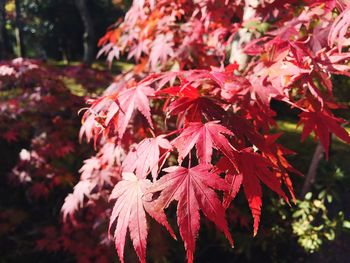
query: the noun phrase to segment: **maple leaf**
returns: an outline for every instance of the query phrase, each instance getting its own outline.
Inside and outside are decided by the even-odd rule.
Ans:
[[[302,133],[301,140],[304,141],[309,134],[310,134],[313,130],[315,134],[319,139],[325,150],[327,160],[329,156],[330,133],[334,133],[338,137],[348,143],[350,143],[350,136],[348,133],[340,124],[345,122],[343,119],[335,117],[330,113],[324,110],[322,111],[316,111],[318,112],[311,111],[307,112],[303,112],[298,116],[300,116],[300,120],[299,124],[302,123],[304,124],[303,132]]]
[[[102,161],[102,157],[101,159],[96,157],[90,157],[92,158],[84,160],[84,164],[79,171],[81,174],[81,179],[80,177],[81,182],[84,181],[89,181],[93,188],[97,188],[95,190],[99,189],[103,189],[104,186],[110,186],[114,185],[113,181],[120,179],[120,172],[118,166],[107,166],[107,164]]]
[[[175,55],[172,48],[173,44],[172,40],[173,36],[171,32],[166,33],[168,34],[161,34],[157,35],[155,40],[153,41],[152,46],[151,52],[149,57],[150,57],[149,61],[151,68],[151,69],[156,70],[157,68],[158,62],[160,62],[162,66],[163,65],[170,59],[167,57],[171,57]]]
[[[89,196],[94,186],[90,181],[86,180],[83,181],[81,181],[76,185],[75,185],[73,193],[70,194],[65,198],[64,203],[61,209],[61,211],[63,214],[63,221],[66,222],[67,220],[68,215],[69,217],[74,224],[75,220],[73,216],[76,211],[82,206],[84,202],[84,198]]]
[[[108,113],[106,121],[107,126],[109,122],[118,112],[118,118],[117,122],[119,138],[122,138],[135,108],[139,110],[147,120],[150,126],[153,128],[151,116],[151,110],[149,105],[149,101],[147,96],[154,96],[154,90],[145,83],[141,83],[135,87],[124,91],[117,95],[116,102],[113,108]]]
[[[217,227],[225,234],[231,245],[233,245],[233,241],[229,232],[225,216],[225,211],[217,195],[214,190],[227,190],[228,188],[224,180],[215,173],[211,172],[212,166],[207,164],[200,164],[189,169],[178,166],[172,166],[163,170],[168,173],[162,177],[151,186],[149,191],[154,193],[161,191],[159,198],[155,202],[156,210],[161,211],[169,206],[170,203],[174,200],[178,201],[177,210],[177,222],[180,230],[180,234],[184,242],[187,253],[188,262],[193,262],[193,255],[195,251],[195,242],[200,226],[200,219],[199,210],[202,210],[203,214],[210,220],[214,222]]]
[[[64,203],[61,209],[61,211],[63,214],[63,222],[66,222],[68,217],[69,217],[74,224],[75,220],[73,216],[76,211],[78,211],[78,210],[80,206],[80,201],[75,195],[71,193],[65,197]]]
[[[179,158],[178,156],[179,164],[189,154],[192,148],[196,145],[197,155],[199,162],[204,163],[210,163],[212,155],[213,149],[214,148],[220,151],[225,155],[231,157],[232,148],[224,134],[229,135],[233,135],[233,133],[225,127],[221,125],[216,121],[212,121],[205,124],[197,122],[190,123],[181,133],[178,137],[173,140],[172,143],[175,146],[179,153]]]
[[[100,125],[96,125],[96,119],[94,115],[89,111],[86,111],[84,114],[83,118],[82,116],[82,125],[79,134],[79,138],[80,142],[81,142],[85,134],[86,140],[88,142],[90,142],[93,138],[95,149],[96,147],[96,145],[99,134],[100,136],[101,127]]]
[[[322,49],[316,53],[316,55],[314,59],[317,64],[320,68],[318,71],[318,74],[324,74],[328,72],[331,73],[336,74],[340,74],[348,76],[350,76],[350,73],[348,72],[350,68],[347,64],[348,63],[342,63],[350,58],[350,53],[348,52],[338,53],[336,52],[336,48],[334,48],[326,52],[326,48],[324,48]]]
[[[102,160],[103,163],[107,163],[110,166],[116,165],[119,167],[121,164],[121,160],[125,158],[125,153],[121,145],[120,144],[116,144],[115,141],[116,138],[113,138],[109,141],[105,142],[105,143],[100,150],[98,154],[98,155]]]
[[[146,250],[148,230],[145,211],[159,223],[166,227],[170,234],[175,238],[175,234],[167,222],[165,214],[161,211],[155,211],[154,207],[151,204],[150,200],[153,196],[150,194],[145,194],[147,188],[151,186],[151,182],[147,179],[139,179],[134,173],[123,173],[123,180],[117,183],[110,196],[110,200],[116,200],[110,220],[109,233],[111,233],[115,224],[114,236],[116,248],[121,262],[124,262],[124,253],[125,241],[127,229],[129,229],[132,242],[137,255],[139,258],[140,262],[146,262]]]
[[[254,235],[256,235],[258,230],[261,212],[262,200],[262,191],[260,181],[267,185],[272,190],[285,199],[288,204],[288,199],[287,197],[281,188],[281,183],[273,171],[273,165],[267,159],[256,153],[251,152],[250,147],[239,152],[235,151],[234,154],[233,162],[228,162],[220,163],[218,168],[223,171],[227,171],[226,180],[231,186],[229,191],[224,194],[224,206],[228,207],[229,203],[234,199],[238,192],[241,184],[243,184],[244,191],[254,220],[253,226],[254,230]]]
[[[143,115],[147,120],[150,126],[153,128],[151,117],[149,102],[148,96],[154,96],[154,90],[148,86],[148,82],[143,82],[132,88],[124,90],[119,93],[118,92],[107,97],[115,101],[108,106],[108,113],[106,117],[105,124],[106,126],[113,120],[116,124],[119,138],[122,138],[129,122],[132,116],[134,109],[137,108]],[[117,115],[116,119],[113,118]]]
[[[143,179],[147,176],[150,171],[155,182],[158,174],[158,168],[159,170],[158,164],[160,160],[160,148],[169,150],[173,147],[168,140],[164,138],[164,135],[161,135],[154,138],[147,138],[140,142],[136,147],[135,151],[130,151],[126,157],[123,163],[123,172],[133,172],[136,170],[135,174],[136,174],[138,178]]]
[[[168,101],[170,100],[169,95],[178,97],[171,102],[168,107],[168,103],[165,103],[166,108],[171,115],[178,115],[178,124],[185,124],[189,122],[200,122],[203,116],[208,120],[212,120],[219,119],[223,116],[225,112],[223,108],[216,102],[212,98],[206,97],[200,95],[199,89],[191,85],[191,81],[197,81],[208,76],[208,71],[188,71],[185,77],[180,74],[177,74],[181,82],[181,86],[172,86],[157,91],[155,95],[159,95],[168,97]],[[162,83],[173,76],[173,71],[172,74],[164,74],[161,81],[163,86],[164,84]]]
[[[329,32],[328,39],[328,43],[331,47],[332,46],[337,43],[339,52],[340,52],[343,46],[346,46],[350,44],[350,39],[346,38],[348,30],[350,26],[350,6],[348,6],[334,21]]]

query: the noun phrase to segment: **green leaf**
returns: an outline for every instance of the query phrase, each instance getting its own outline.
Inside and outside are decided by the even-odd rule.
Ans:
[[[312,198],[312,194],[313,193],[309,192],[305,195],[305,200],[310,200]]]
[[[344,220],[343,223],[343,228],[345,228],[350,229],[350,221]]]

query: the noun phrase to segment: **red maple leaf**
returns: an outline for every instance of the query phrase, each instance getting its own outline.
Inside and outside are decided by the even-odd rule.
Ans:
[[[147,179],[139,179],[134,173],[123,173],[123,180],[117,183],[110,196],[110,200],[116,200],[110,220],[109,232],[111,233],[115,224],[114,235],[116,248],[121,262],[124,262],[124,253],[125,241],[127,229],[129,229],[130,235],[135,251],[139,258],[140,262],[146,262],[146,250],[148,230],[145,211],[159,223],[166,227],[170,234],[175,238],[173,231],[167,222],[165,214],[161,211],[155,212],[154,208],[151,204],[150,200],[152,196],[149,192],[146,196],[146,189],[151,186],[151,182]]]
[[[181,236],[184,242],[187,253],[188,262],[193,262],[193,255],[195,251],[195,242],[200,226],[200,219],[199,210],[201,210],[208,219],[214,222],[217,227],[225,234],[231,245],[234,243],[229,232],[225,216],[225,211],[217,195],[214,190],[227,190],[228,187],[224,180],[215,173],[211,172],[212,166],[207,164],[201,164],[189,169],[178,166],[174,166],[164,169],[168,174],[157,180],[150,189],[152,193],[161,191],[159,198],[155,202],[156,211],[161,211],[169,206],[170,203],[174,200],[178,201],[177,210],[177,220]]]
[[[324,110],[322,111],[315,111],[303,112],[299,115],[301,119],[300,120],[299,124],[302,123],[304,124],[302,135],[302,141],[304,141],[309,134],[310,134],[313,130],[315,134],[319,139],[325,150],[327,160],[328,158],[328,153],[330,141],[330,134],[333,133],[338,137],[348,143],[350,143],[350,137],[347,132],[340,124],[346,122],[342,119],[336,117]]]
[[[68,217],[70,218],[73,223],[75,222],[74,215],[75,212],[83,205],[85,197],[91,196],[90,195],[90,194],[95,185],[91,182],[87,180],[83,180],[85,181],[80,181],[74,188],[74,192],[70,194],[65,198],[64,203],[61,209],[61,211],[63,214],[63,221],[66,222]]]
[[[153,96],[155,91],[146,84],[148,83],[141,83],[135,87],[130,89],[125,90],[116,96],[116,101],[112,110],[110,107],[106,120],[106,126],[117,113],[118,115],[117,120],[114,120],[117,122],[118,132],[119,138],[122,138],[124,133],[131,118],[134,110],[136,108],[144,115],[148,122],[151,127],[153,127],[151,118],[149,102],[148,96]]]
[[[337,43],[338,45],[338,50],[341,51],[342,47],[349,44],[349,38],[346,38],[349,26],[350,26],[350,7],[348,6],[334,21],[331,27],[328,38],[328,42],[331,47]]]
[[[150,106],[148,97],[154,95],[154,89],[148,85],[154,80],[150,79],[147,81],[143,81],[131,88],[118,91],[110,95],[105,96],[92,102],[91,109],[84,114],[83,120],[89,120],[88,127],[85,127],[84,131],[81,131],[81,137],[84,132],[89,140],[93,136],[90,131],[96,127],[100,126],[108,131],[110,126],[114,126],[119,138],[122,138],[129,123],[135,109],[138,109],[147,120],[150,126],[153,128]],[[93,126],[91,119],[95,121]]]
[[[222,152],[225,156],[231,157],[232,148],[224,134],[229,135],[233,135],[233,133],[222,125],[218,124],[218,121],[213,121],[205,124],[198,122],[189,123],[189,124],[176,139],[171,142],[175,146],[179,153],[179,164],[188,155],[192,148],[196,145],[197,155],[199,162],[204,163],[210,163],[212,155],[213,149],[214,148]]]
[[[139,143],[134,151],[130,151],[126,157],[123,163],[123,172],[133,172],[136,170],[136,174],[138,178],[146,178],[146,177],[150,171],[155,182],[158,174],[159,165],[158,164],[160,160],[160,148],[165,149],[171,149],[172,147],[168,140],[161,135],[154,138],[147,138]]]
[[[243,184],[244,191],[252,213],[254,221],[254,235],[256,235],[258,228],[260,219],[262,202],[262,191],[260,181],[282,197],[288,202],[288,198],[287,197],[281,188],[281,183],[280,181],[274,172],[273,168],[273,164],[259,154],[253,152],[252,153],[250,147],[239,152],[234,151],[234,163],[226,162],[219,162],[219,169],[227,172],[226,180],[231,186],[228,192],[225,193],[224,198],[224,205],[226,208],[235,197],[239,190],[241,184]]]
[[[172,33],[168,32],[167,34],[159,34],[153,42],[152,47],[149,58],[149,62],[150,66],[153,71],[157,69],[158,64],[159,62],[162,66],[163,65],[168,61],[170,57],[174,56],[174,52],[172,47],[173,45],[172,41],[173,37]]]

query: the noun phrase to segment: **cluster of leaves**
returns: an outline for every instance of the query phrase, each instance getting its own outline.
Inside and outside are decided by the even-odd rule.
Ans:
[[[177,225],[187,253],[188,262],[193,262],[196,240],[200,226],[200,211],[225,235],[232,246],[233,242],[225,214],[242,186],[252,214],[254,236],[258,231],[262,202],[262,183],[288,202],[295,197],[289,174],[300,174],[285,159],[291,152],[275,141],[281,133],[271,133],[271,128],[278,129],[270,103],[277,100],[298,111],[300,122],[303,126],[302,141],[313,132],[325,148],[327,159],[331,133],[350,144],[350,136],[342,126],[345,121],[332,113],[343,106],[334,99],[331,76],[335,74],[348,76],[350,67],[346,63],[350,57],[348,33],[350,8],[345,1],[210,1],[139,1],[135,0],[123,21],[113,26],[100,41],[101,54],[105,53],[109,62],[125,53],[137,63],[134,69],[118,78],[100,98],[90,100],[90,106],[84,114],[81,135],[101,149],[82,169],[83,175],[74,192],[68,197],[62,210],[66,220],[68,214],[73,221],[77,207],[96,204],[96,192],[108,196],[112,185],[109,172],[113,168],[113,179],[119,180],[108,198],[116,202],[111,213],[109,232],[114,238],[119,258],[123,262],[127,229],[140,262],[145,262],[148,231],[147,214],[167,229],[171,236],[176,237],[165,213],[172,202],[177,201]]]
[[[64,70],[48,66],[38,61],[20,58],[8,61],[1,61],[0,66],[0,143],[4,146],[3,153],[8,149],[17,149],[5,154],[9,155],[2,162],[1,172],[10,170],[9,182],[2,177],[3,187],[13,188],[15,186],[25,191],[26,200],[30,205],[24,208],[16,210],[15,204],[8,210],[4,206],[0,216],[2,232],[6,238],[11,239],[11,235],[17,236],[14,231],[17,225],[26,223],[28,228],[26,233],[31,232],[35,234],[36,244],[36,249],[54,252],[67,251],[75,255],[78,261],[85,262],[94,257],[101,260],[112,253],[109,243],[101,243],[99,239],[102,231],[94,228],[95,214],[84,213],[80,216],[85,218],[84,223],[74,227],[62,226],[58,223],[58,219],[50,221],[50,215],[56,213],[58,218],[59,210],[57,206],[61,205],[66,192],[77,180],[77,170],[83,158],[87,156],[88,147],[79,144],[78,136],[80,125],[80,121],[77,114],[84,102],[84,98],[72,94],[66,86],[62,78],[63,74],[70,72],[75,81],[79,82],[81,78],[73,73],[80,72],[85,68],[77,67],[71,67]],[[32,210],[41,211],[39,219],[34,224],[28,224]],[[92,162],[86,161],[86,166],[95,167]],[[81,185],[80,190],[84,188],[84,183],[80,182],[76,189]],[[96,74],[107,74],[96,70]],[[90,175],[93,170],[88,170]],[[89,70],[91,76],[93,70]],[[98,84],[98,80],[92,83]]]
[[[344,216],[343,212],[339,212],[337,216],[331,219],[327,213],[326,203],[332,203],[332,195],[328,194],[324,191],[321,191],[317,199],[312,200],[312,194],[308,193],[303,201],[298,201],[297,206],[297,210],[293,213],[293,217],[295,220],[292,225],[293,231],[298,237],[298,241],[303,248],[307,251],[313,252],[319,250],[323,242],[327,240],[334,240],[338,231],[339,233],[341,228],[350,228],[350,221],[344,220]]]
[[[48,68],[36,61],[18,59],[1,63],[0,74],[1,92],[5,95],[1,96],[1,137],[10,143],[23,142],[27,149],[23,148],[20,153],[18,162],[11,174],[21,182],[26,182],[30,184],[30,192],[38,197],[42,196],[47,197],[49,190],[55,187],[72,181],[70,172],[65,170],[65,166],[58,160],[62,160],[67,156],[78,150],[78,145],[76,141],[76,118],[71,111],[78,111],[79,106],[84,100],[73,95],[67,90],[62,81],[58,78],[58,74],[54,69]],[[59,127],[68,127],[63,129]]]

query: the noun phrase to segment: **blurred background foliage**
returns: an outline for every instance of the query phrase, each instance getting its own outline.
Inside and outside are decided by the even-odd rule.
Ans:
[[[25,50],[26,57],[33,57],[37,58],[58,60],[67,62],[81,59],[83,55],[83,42],[84,26],[74,0],[18,0],[21,21],[21,25],[23,33],[23,43]],[[128,5],[128,1],[96,0],[87,0],[86,4],[93,22],[94,31],[96,32],[95,47],[99,38],[104,35],[106,28],[114,23],[118,18],[123,16]],[[0,0],[6,2],[5,7],[7,42],[7,56],[19,56],[18,40],[16,38],[16,29],[17,25],[16,18],[16,0],[10,0],[8,1]]]
[[[306,177],[294,177],[295,188],[299,198],[296,203],[289,206],[269,191],[264,192],[264,205],[259,233],[254,239],[252,235],[250,213],[241,195],[238,196],[231,211],[227,216],[235,237],[235,248],[231,249],[210,223],[201,228],[195,261],[201,262],[349,262],[350,226],[350,148],[337,139],[333,139],[331,148],[330,161],[325,161],[323,157],[318,164],[315,181],[307,188],[306,196],[301,193]],[[81,102],[73,108],[58,108],[49,115],[43,111],[36,123],[51,121],[55,114],[65,114],[71,124],[69,139],[76,142],[80,124],[76,111],[84,105],[83,96],[100,94],[113,80],[113,74],[130,68],[130,64],[116,61],[111,70],[107,69],[105,63],[95,60],[90,68],[81,65],[84,55],[84,25],[74,0],[0,0],[1,18],[1,62],[21,55],[20,44],[26,57],[39,59],[51,65],[50,71],[65,90],[64,99],[73,99]],[[90,154],[87,145],[77,145],[78,151],[47,161],[55,168],[65,165],[66,174],[59,175],[60,187],[49,189],[48,193],[38,197],[31,194],[33,184],[19,184],[10,180],[9,176],[19,160],[21,151],[30,148],[37,135],[35,125],[20,127],[22,135],[12,140],[4,136],[0,137],[0,262],[77,262],[74,252],[39,246],[43,228],[54,238],[57,233],[53,230],[47,230],[48,225],[60,229],[60,210],[64,198],[78,179],[78,171],[84,158]],[[278,122],[284,134],[279,138],[279,142],[297,153],[288,159],[303,174],[307,175],[317,144],[310,138],[301,144],[300,139],[301,128],[296,126],[296,113],[288,109],[282,104],[276,102],[273,106],[278,115]],[[124,15],[131,1],[105,0],[87,0],[86,2],[93,24],[95,36],[94,47],[107,28]],[[182,262],[185,254],[182,244],[173,240],[163,241],[165,233],[160,231],[149,235],[152,240],[149,249],[150,262]],[[23,95],[22,90],[35,93],[21,82],[11,82],[13,86],[5,88],[4,82],[0,82],[0,107],[8,107],[15,98]],[[333,79],[338,100],[350,105],[349,79],[337,76]],[[128,244],[127,257],[132,261],[135,257],[130,240]],[[11,122],[1,122],[0,131],[4,135]],[[31,121],[30,112],[20,118],[11,120],[18,123],[25,118]],[[349,121],[350,115],[348,110],[343,110],[340,115]],[[20,43],[18,30],[19,23],[22,31],[22,43]],[[107,262],[117,262],[117,257],[109,256]],[[110,246],[108,255],[114,254],[114,248]],[[21,22],[15,19],[19,11]],[[103,262],[97,258],[95,262]]]

